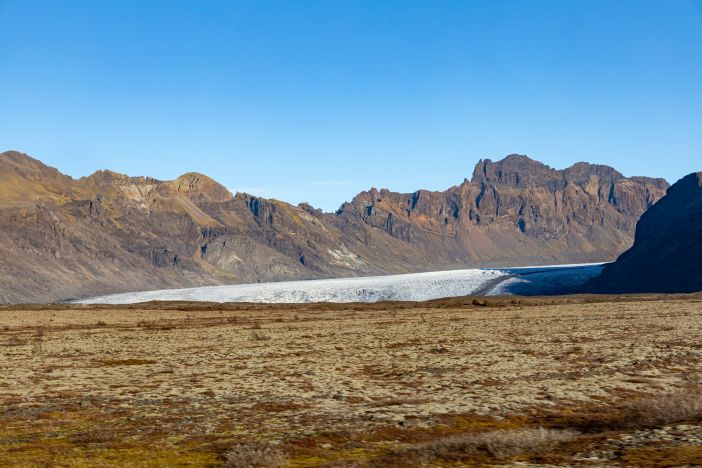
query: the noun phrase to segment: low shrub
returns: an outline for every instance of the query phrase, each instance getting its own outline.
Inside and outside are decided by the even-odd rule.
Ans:
[[[702,389],[695,389],[684,391],[678,391],[646,399],[637,400],[627,404],[622,408],[627,414],[629,420],[633,426],[656,426],[676,422],[680,422],[688,420],[694,420],[702,418]]]
[[[508,459],[523,453],[549,449],[561,443],[572,441],[577,437],[578,433],[573,431],[538,428],[526,428],[513,430],[502,430],[483,433],[453,436],[437,440],[418,448],[425,459],[428,455],[431,458],[451,459],[456,457],[461,458],[466,455],[485,453],[499,459]]]

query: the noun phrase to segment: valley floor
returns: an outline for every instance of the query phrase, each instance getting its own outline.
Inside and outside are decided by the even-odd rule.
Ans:
[[[167,303],[124,306],[65,305],[0,307],[0,466],[459,466],[477,464],[625,465],[640,466],[702,464],[702,295],[686,296],[581,296],[538,298],[459,298],[417,303],[259,305],[233,304]]]

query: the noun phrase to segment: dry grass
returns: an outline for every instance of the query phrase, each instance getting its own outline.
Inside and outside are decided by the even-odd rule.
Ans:
[[[646,427],[657,426],[670,423],[702,419],[702,388],[697,387],[680,391],[676,391],[645,399],[636,400],[623,406],[623,411],[627,414],[630,427]]]
[[[102,444],[113,441],[119,436],[113,431],[96,428],[91,428],[84,431],[76,433],[69,438],[74,443],[83,445],[88,444]]]
[[[14,335],[6,339],[2,344],[3,346],[10,347],[24,346],[28,344],[29,340],[26,338]]]
[[[572,441],[578,436],[577,432],[565,430],[558,430],[539,428],[527,428],[512,430],[502,430],[478,434],[458,435],[440,439],[406,450],[402,455],[410,455],[412,459],[428,462],[436,460],[470,460],[482,456],[488,455],[497,459],[506,460],[525,453],[542,451],[551,449],[560,444]]]
[[[576,406],[555,411],[546,410],[537,420],[542,424],[555,428],[572,429],[588,433],[597,433],[609,431],[628,430],[656,427],[666,424],[702,420],[702,386],[692,386],[685,389],[643,397],[632,396],[609,404],[603,404],[599,403]]]
[[[99,361],[100,365],[105,367],[120,366],[132,366],[143,365],[154,364],[158,361],[146,359],[135,359],[115,359],[103,360]]]
[[[258,443],[256,444],[240,444],[233,447],[225,454],[225,459],[221,466],[224,468],[276,468],[284,466],[287,459],[282,449],[278,446],[267,443]]]
[[[120,307],[56,306],[0,307],[0,466],[214,466],[228,459],[231,467],[287,459],[287,466],[408,466],[423,458],[435,465],[495,464],[524,461],[536,464],[577,465],[576,454],[614,449],[614,464],[637,460],[696,460],[697,450],[681,438],[677,446],[644,442],[611,448],[606,440],[682,420],[695,430],[702,422],[700,383],[702,379],[702,302],[696,297],[640,298],[481,299],[461,298],[424,303],[270,305],[169,303]]]
[[[256,330],[251,332],[251,339],[255,341],[267,341],[271,339],[271,337],[259,331]]]
[[[702,466],[702,445],[662,446],[655,444],[647,446],[633,448],[626,451],[622,456],[621,463],[624,466],[637,467],[663,467]]]

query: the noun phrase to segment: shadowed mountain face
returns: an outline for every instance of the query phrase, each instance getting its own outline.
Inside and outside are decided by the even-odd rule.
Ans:
[[[702,172],[690,174],[673,185],[664,197],[643,215],[638,223],[633,247],[627,251],[614,263],[606,266],[602,274],[588,285],[587,289],[597,292],[618,293],[656,292],[683,293],[702,291]]]
[[[442,192],[419,191],[408,195],[374,189],[362,193],[331,215],[304,204],[297,206],[244,194],[234,195],[207,176],[190,172],[171,182],[104,171],[76,180],[23,154],[8,152],[0,154],[0,302],[54,301],[116,292],[231,283],[352,276],[409,272],[441,268],[583,262],[611,260],[631,245],[636,219],[663,195],[668,184],[662,179],[626,178],[610,167],[580,163],[559,172],[524,156],[512,155],[498,162],[482,161],[475,168],[472,179]]]

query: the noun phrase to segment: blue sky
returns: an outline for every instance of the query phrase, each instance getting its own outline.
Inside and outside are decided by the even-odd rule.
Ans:
[[[188,171],[206,172],[229,188],[333,210],[360,190],[373,186],[408,192],[420,188],[443,190],[469,177],[477,160],[521,152],[560,169],[580,160],[608,164],[629,175],[661,176],[673,181],[702,167],[702,0],[541,1],[509,0],[469,1],[334,1],[177,1],[58,1],[0,0],[0,149],[22,150],[76,178],[103,168],[167,179]]]

